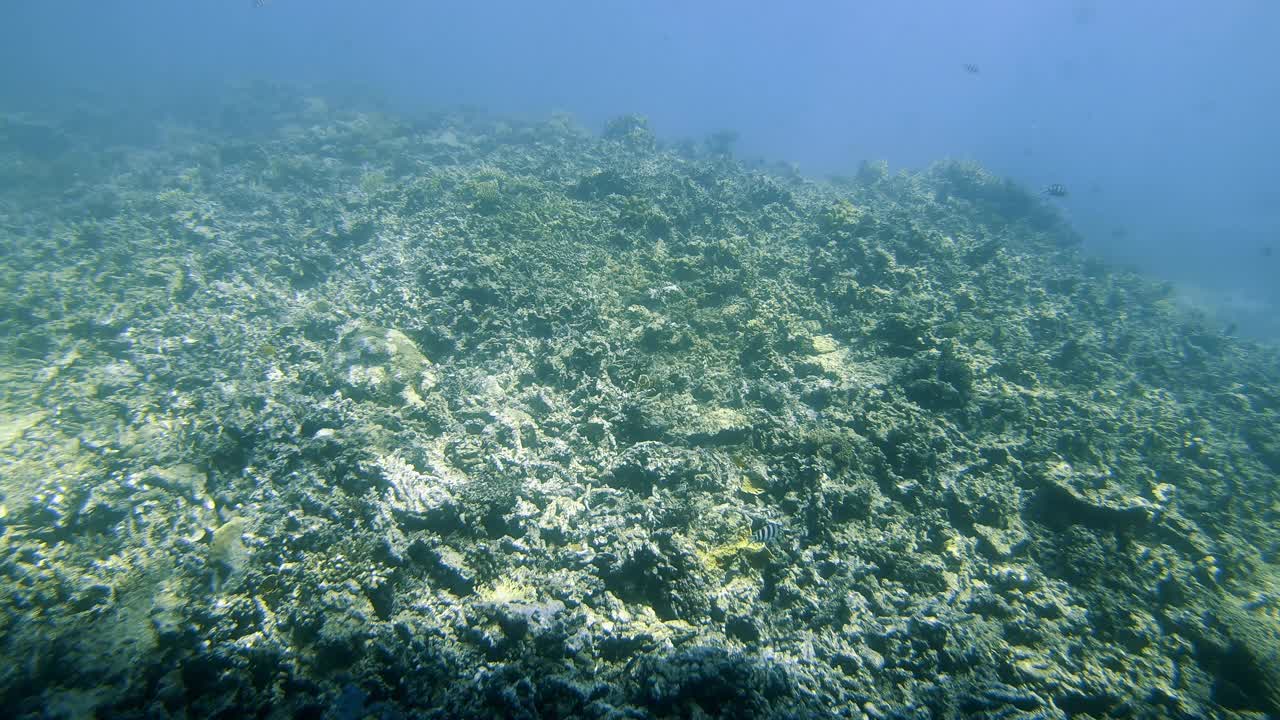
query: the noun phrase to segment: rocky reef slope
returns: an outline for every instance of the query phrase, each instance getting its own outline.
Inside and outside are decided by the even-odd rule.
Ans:
[[[167,126],[130,134],[101,119],[7,117],[0,125],[0,701],[30,717],[596,717],[1104,718],[1247,717],[1280,712],[1280,361],[1175,308],[1168,288],[1085,259],[1061,217],[1038,196],[961,162],[897,175],[871,164],[850,180],[823,182],[743,166],[715,144],[661,148],[641,118],[618,118],[597,138],[560,119],[529,125],[450,113],[415,120],[329,108],[323,101],[267,93],[225,108],[204,127]]]

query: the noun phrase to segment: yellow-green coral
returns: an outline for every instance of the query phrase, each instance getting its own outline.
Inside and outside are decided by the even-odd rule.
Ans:
[[[749,530],[745,529],[733,541],[699,550],[696,555],[705,567],[712,568],[717,568],[730,559],[741,554],[755,554],[761,552],[765,549],[764,543],[754,540],[751,536]]]
[[[499,182],[495,179],[490,180],[476,181],[467,185],[467,190],[475,205],[481,207],[491,207],[497,204],[499,197]]]
[[[814,355],[822,355],[835,352],[841,348],[839,344],[831,335],[816,335],[809,338],[810,347]]]
[[[479,602],[488,604],[499,605],[528,602],[536,599],[536,591],[532,586],[509,578],[497,579],[493,584],[482,589],[479,593]]]
[[[864,220],[864,211],[846,199],[839,199],[827,207],[823,214],[822,222],[828,231],[837,232],[850,232],[857,228]]]

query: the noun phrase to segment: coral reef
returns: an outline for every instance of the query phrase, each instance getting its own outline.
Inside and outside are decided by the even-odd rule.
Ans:
[[[828,717],[873,718],[1241,717],[1280,712],[1279,492],[1280,384],[1276,351],[1233,338],[1173,302],[1167,287],[1082,257],[1073,230],[1038,196],[966,163],[898,173],[870,164],[855,179],[824,182],[748,169],[727,157],[727,138],[686,152],[662,147],[641,117],[619,118],[598,139],[560,118],[528,124],[452,112],[405,120],[271,90],[232,103],[223,125],[95,137],[89,123],[11,116],[0,130],[0,498],[0,701],[10,717]]]

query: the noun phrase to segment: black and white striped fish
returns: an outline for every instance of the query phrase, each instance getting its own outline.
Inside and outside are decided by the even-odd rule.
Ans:
[[[779,537],[783,534],[784,529],[782,525],[776,522],[766,521],[761,527],[753,531],[751,535],[751,539],[756,542],[767,543]]]
[[[1069,194],[1067,188],[1061,184],[1056,183],[1046,186],[1042,192],[1042,194],[1051,197],[1065,197]]]

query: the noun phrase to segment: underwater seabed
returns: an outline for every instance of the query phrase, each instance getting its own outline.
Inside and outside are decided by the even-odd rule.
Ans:
[[[663,146],[640,117],[620,117],[596,137],[561,117],[529,124],[465,112],[397,118],[262,88],[190,125],[150,126],[118,115],[7,116],[0,123],[0,700],[8,717],[439,717],[1257,718],[1280,713],[1280,368],[1275,350],[1246,341],[1182,306],[1170,287],[1083,256],[1073,231],[1041,196],[967,163],[942,163],[917,173],[868,164],[855,178],[826,182],[744,168],[715,143]]]
[[[1274,346],[1280,345],[1280,306],[1272,299],[1246,289],[1225,289],[1176,283],[1178,302],[1192,312],[1201,313],[1226,328],[1228,334],[1235,334]]]

